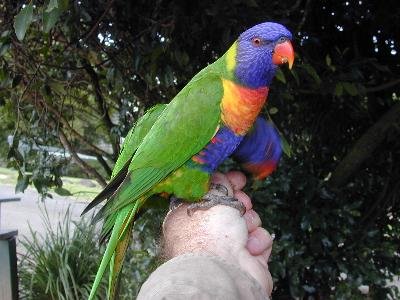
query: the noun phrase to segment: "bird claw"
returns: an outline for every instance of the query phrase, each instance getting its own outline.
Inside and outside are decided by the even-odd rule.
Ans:
[[[211,183],[210,186],[210,190],[215,190],[222,194],[226,196],[228,196],[229,192],[227,188],[223,185],[221,184]]]
[[[174,196],[171,196],[170,198],[169,211],[172,211],[176,209],[182,204],[183,204],[183,201],[181,199]]]
[[[246,211],[246,209],[243,203],[239,201],[235,198],[230,196],[222,196],[213,194],[209,192],[203,197],[201,202],[194,203],[188,206],[187,211],[187,215],[191,216],[198,210],[207,210],[217,205],[223,205],[231,207],[237,209],[242,217]]]

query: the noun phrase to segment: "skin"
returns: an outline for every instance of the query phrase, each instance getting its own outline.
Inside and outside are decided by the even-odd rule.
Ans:
[[[273,284],[271,275],[269,271],[267,262],[271,254],[273,240],[271,236],[261,225],[260,217],[252,208],[251,198],[241,190],[246,185],[246,177],[240,172],[232,171],[225,174],[215,173],[212,178],[213,183],[222,184],[228,189],[230,195],[235,197],[245,205],[247,211],[242,218],[236,209],[226,206],[219,205],[204,211],[196,211],[190,218],[187,213],[187,204],[182,204],[177,208],[169,212],[164,221],[163,228],[163,248],[164,256],[167,260],[180,255],[191,253],[204,253],[219,256],[229,263],[237,265],[249,274],[271,295]]]

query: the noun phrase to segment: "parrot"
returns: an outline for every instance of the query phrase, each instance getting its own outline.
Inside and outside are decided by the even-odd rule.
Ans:
[[[108,299],[116,299],[118,280],[127,248],[130,242],[133,225],[141,209],[145,208],[146,202],[156,195],[169,196],[189,202],[188,213],[220,204],[232,206],[243,213],[244,206],[234,198],[209,194],[211,175],[225,159],[231,156],[242,164],[243,168],[261,180],[275,170],[282,151],[280,144],[279,134],[271,123],[258,116],[266,103],[270,85],[279,66],[287,63],[291,70],[294,60],[294,52],[292,44],[292,35],[286,27],[278,23],[264,22],[245,30],[221,57],[197,73],[169,103],[154,106],[141,117],[128,133],[108,184],[85,208],[82,215],[101,203],[106,201],[96,214],[93,221],[103,220],[100,242],[107,242],[107,246],[101,261],[88,299],[94,299],[101,280],[107,268],[110,269],[109,278]]]
[[[267,121],[259,116],[255,122],[252,129],[247,134],[232,155],[235,160],[240,163],[243,169],[253,175],[257,180],[262,180],[271,174],[275,170],[282,155],[282,145],[280,135],[279,133],[271,121]]]

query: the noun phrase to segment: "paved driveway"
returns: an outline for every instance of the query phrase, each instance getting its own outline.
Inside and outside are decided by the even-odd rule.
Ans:
[[[71,197],[67,198],[58,196],[53,193],[53,199],[47,199],[42,202],[37,192],[32,188],[28,188],[24,193],[14,194],[14,186],[10,185],[0,185],[0,197],[20,197],[22,201],[16,202],[11,202],[1,203],[0,229],[17,229],[19,239],[24,235],[30,235],[29,223],[33,230],[39,233],[43,233],[46,230],[42,220],[42,211],[45,206],[48,212],[51,225],[55,228],[59,220],[62,220],[68,207],[70,207],[72,218],[73,220],[77,220],[87,203],[80,201],[74,201]]]

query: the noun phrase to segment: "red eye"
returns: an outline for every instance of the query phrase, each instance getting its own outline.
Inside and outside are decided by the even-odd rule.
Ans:
[[[261,44],[261,39],[256,37],[252,39],[252,44],[255,46],[260,46]]]

